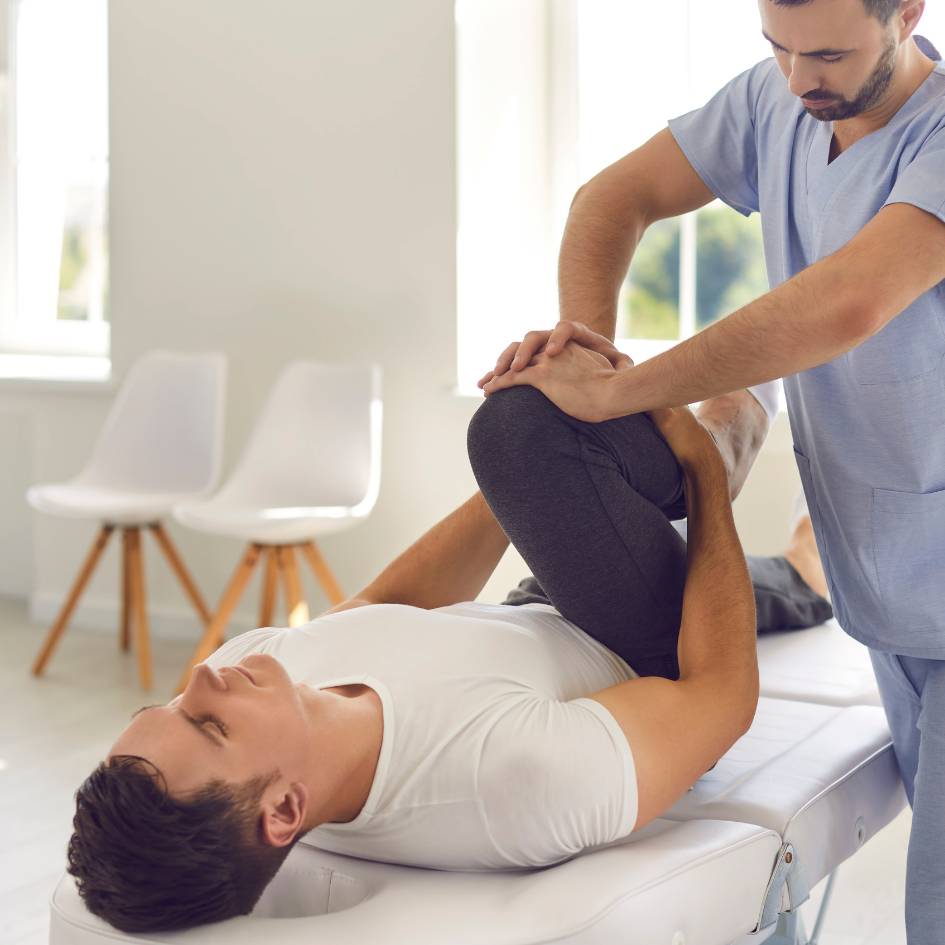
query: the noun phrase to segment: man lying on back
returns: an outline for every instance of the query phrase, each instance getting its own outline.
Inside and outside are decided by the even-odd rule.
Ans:
[[[533,387],[517,387],[488,398],[469,425],[469,455],[481,490],[403,553],[360,593],[301,628],[252,630],[229,641],[195,669],[184,692],[169,703],[140,710],[78,792],[68,865],[89,910],[127,932],[180,929],[249,912],[297,840],[334,852],[417,866],[458,870],[501,870],[545,866],[623,837],[669,808],[749,727],[757,702],[756,608],[772,626],[821,622],[831,610],[785,559],[751,559],[766,585],[753,588],[732,519],[726,468],[712,438],[686,408],[592,424],[566,416]],[[533,572],[502,605],[474,603],[512,538]],[[689,512],[689,548],[669,523]]]

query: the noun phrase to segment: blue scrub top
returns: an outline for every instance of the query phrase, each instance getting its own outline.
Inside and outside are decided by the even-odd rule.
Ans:
[[[924,294],[866,342],[830,362],[783,379],[795,452],[838,622],[857,640],[884,651],[945,660],[945,281]],[[771,58],[733,79],[702,108],[669,122],[670,130],[698,174],[718,198],[744,214],[760,211],[768,276],[772,288],[844,245],[886,204],[911,203],[945,221],[945,66],[942,61],[886,125],[861,139],[828,163],[833,127],[808,115]],[[926,39],[916,38],[925,53],[941,59]]]

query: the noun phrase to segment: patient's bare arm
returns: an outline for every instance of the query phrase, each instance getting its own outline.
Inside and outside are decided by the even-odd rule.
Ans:
[[[749,728],[758,699],[754,599],[750,579],[733,521],[725,467],[708,433],[685,408],[651,412],[684,469],[689,523],[686,578],[678,650],[681,677],[676,681],[653,676],[621,683],[589,696],[607,707],[626,735],[634,758],[637,777],[639,828],[667,809]]]
[[[430,609],[477,598],[510,543],[479,491],[435,525],[390,564],[370,583],[351,599],[328,611],[332,613],[362,604],[395,603]]]

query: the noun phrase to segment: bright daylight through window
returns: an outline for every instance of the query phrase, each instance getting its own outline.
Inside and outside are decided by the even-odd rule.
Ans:
[[[657,17],[652,8],[621,0],[553,0],[504,5],[502,0],[462,0],[457,6],[459,177],[458,303],[459,321],[459,389],[470,393],[503,347],[529,329],[551,326],[557,318],[556,257],[570,201],[578,186],[664,128],[668,119],[702,105],[729,80],[771,54],[754,4],[741,0],[662,0]],[[618,301],[618,344],[640,362],[737,309],[767,290],[759,214],[747,218],[716,200],[697,212],[652,226],[637,249]],[[931,0],[917,31],[945,49],[945,2]],[[515,39],[515,51],[503,49],[499,35]]]
[[[9,76],[6,99],[8,172],[10,259],[5,263],[12,285],[5,298],[0,326],[0,356],[29,361],[39,374],[52,373],[68,361],[72,376],[100,376],[107,373],[109,348],[107,207],[108,168],[107,0],[8,0]]]

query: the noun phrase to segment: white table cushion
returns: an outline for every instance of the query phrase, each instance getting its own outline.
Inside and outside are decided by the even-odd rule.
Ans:
[[[824,624],[809,629],[760,634],[758,642],[758,652],[761,693],[771,697],[836,705],[882,705],[867,648],[846,634],[834,619]]]
[[[820,881],[898,814],[906,802],[884,714],[880,708],[869,706],[840,707],[762,698],[752,727],[717,764],[664,816],[669,819],[733,820],[767,827],[795,846],[808,888]]]
[[[543,869],[500,873],[461,873],[396,866],[341,856],[298,844],[251,915],[174,934],[123,935],[86,911],[69,876],[63,877],[52,896],[50,945],[102,945],[106,942],[173,943],[177,945],[457,945],[525,945],[555,941],[556,945],[611,945],[619,941],[656,945],[685,941],[686,945],[722,945],[754,929],[780,840],[774,832],[751,825],[720,822],[677,823],[658,819],[641,831],[608,846],[586,852],[565,863]]]

